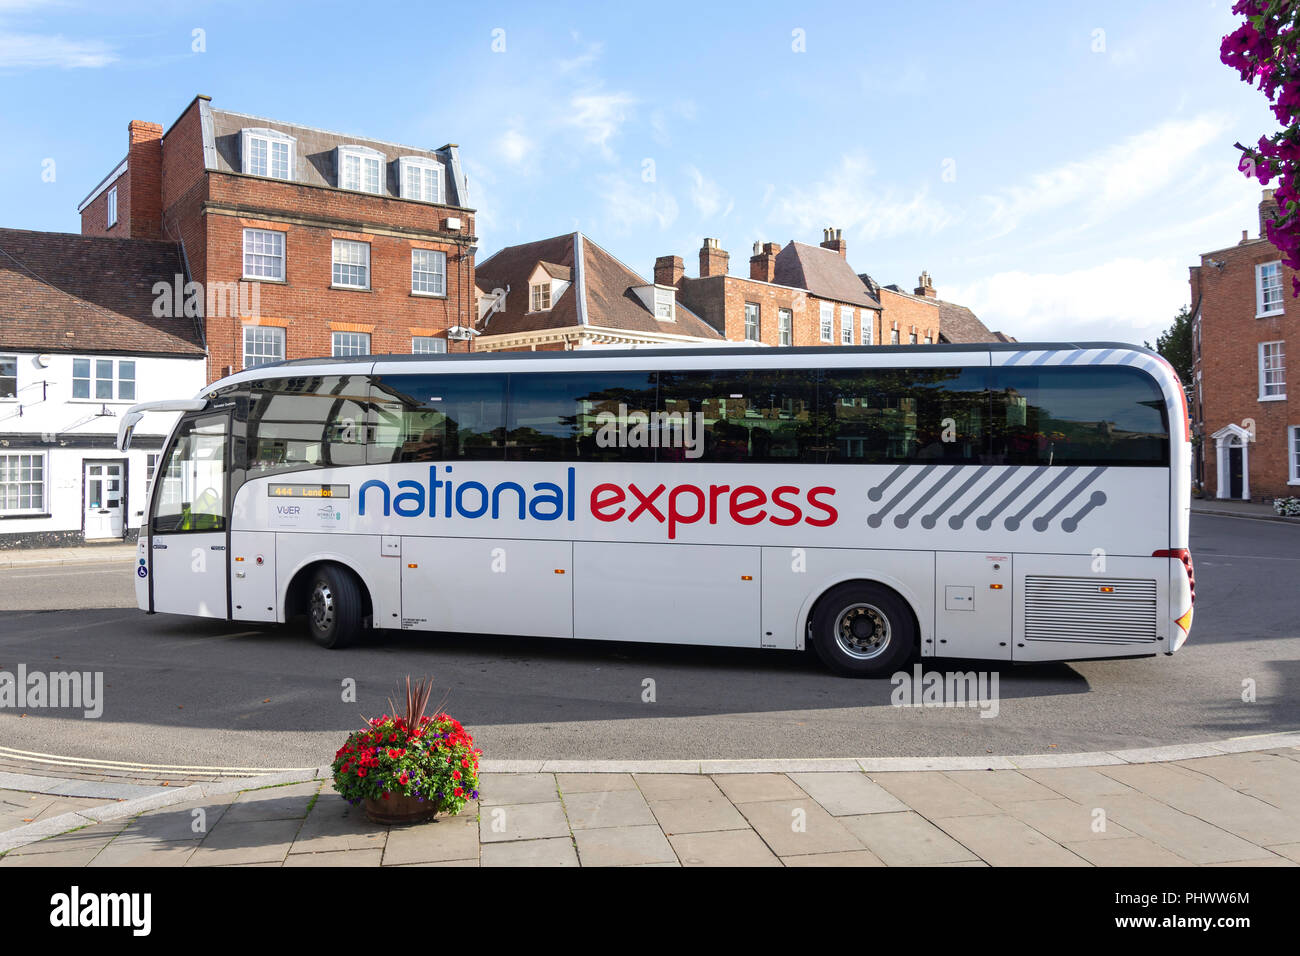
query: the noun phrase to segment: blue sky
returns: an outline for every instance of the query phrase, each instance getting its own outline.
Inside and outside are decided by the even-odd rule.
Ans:
[[[1251,142],[1274,127],[1264,99],[1218,62],[1219,38],[1235,26],[1230,0],[1186,0],[1135,7],[1131,3],[549,4],[166,3],[0,0],[0,226],[76,232],[78,201],[123,157],[129,119],[171,123],[196,93],[209,94],[217,107],[419,146],[460,143],[479,220],[481,259],[504,245],[579,229],[646,276],[658,254],[679,254],[694,275],[702,236],[718,237],[742,275],[754,240],[820,242],[823,226],[842,228],[854,269],[910,289],[926,268],[943,298],[968,304],[990,325],[1025,340],[1036,338],[1152,339],[1188,301],[1187,268],[1203,253],[1257,234],[1258,185],[1237,172],[1233,141]],[[45,160],[55,160],[55,182],[41,179]],[[193,52],[196,28],[207,49]]]

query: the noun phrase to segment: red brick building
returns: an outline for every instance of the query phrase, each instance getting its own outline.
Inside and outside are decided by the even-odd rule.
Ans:
[[[716,239],[705,239],[699,254],[699,278],[687,278],[681,256],[660,256],[654,264],[655,283],[677,288],[679,300],[730,341],[747,341],[775,346],[868,345],[880,343],[880,304],[847,263],[847,243],[837,230],[826,230],[819,248],[792,241],[783,248],[777,243],[754,243],[748,278],[729,274],[729,254],[720,248]]]
[[[478,267],[479,315],[475,351],[555,351],[601,347],[725,345],[719,333],[678,300],[677,289],[670,284],[645,279],[580,232],[507,247],[482,262]]]
[[[474,290],[474,220],[457,146],[418,149],[215,109],[207,96],[196,97],[169,128],[136,120],[129,124],[128,156],[96,186],[81,204],[82,234],[179,241],[187,269],[171,296],[163,294],[154,307],[203,317],[209,380],[264,362],[327,355],[467,350],[476,309]]]
[[[1293,271],[1282,264],[1280,251],[1264,238],[1264,222],[1278,210],[1271,190],[1265,190],[1259,208],[1259,235],[1252,240],[1245,229],[1238,244],[1203,254],[1199,265],[1190,268],[1193,333],[1194,379],[1190,411],[1196,443],[1196,468],[1208,496],[1222,498],[1263,499],[1300,494],[1300,395],[1288,394],[1286,367],[1288,351],[1294,352],[1300,337],[1300,304],[1291,294]]]

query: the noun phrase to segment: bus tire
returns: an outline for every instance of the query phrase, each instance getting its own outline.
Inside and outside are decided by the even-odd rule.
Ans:
[[[312,639],[320,646],[331,649],[339,649],[354,643],[364,627],[364,601],[359,583],[352,573],[336,565],[324,564],[317,567],[311,575],[307,598],[307,626]]]
[[[835,587],[819,601],[812,618],[810,635],[817,654],[829,669],[842,676],[869,677],[888,675],[905,665],[916,647],[916,626],[908,605],[897,593],[881,585],[868,582],[851,582]]]

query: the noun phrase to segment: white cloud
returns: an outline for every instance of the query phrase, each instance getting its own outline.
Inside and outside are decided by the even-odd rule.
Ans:
[[[718,184],[705,176],[698,168],[688,164],[684,169],[691,182],[690,189],[690,197],[693,204],[703,217],[711,219],[720,215],[724,217],[730,214],[734,206],[734,200],[725,195]]]
[[[1080,211],[1069,218],[1074,228],[1095,224],[1187,177],[1191,168],[1198,165],[1197,153],[1221,137],[1228,124],[1223,117],[1203,116],[1187,120],[1172,120],[1081,158],[1031,176],[1025,184],[1007,187],[983,198],[993,239],[1011,233],[1026,220],[1076,204]]]
[[[1061,273],[1004,271],[965,286],[941,290],[942,298],[969,306],[989,328],[1000,330],[1023,341],[1072,339],[1079,340],[1117,339],[1134,342],[1151,340],[1170,324],[1178,309],[1189,300],[1187,263],[1175,257],[1147,258],[1116,258],[1092,267]]]
[[[512,128],[504,132],[499,138],[496,145],[499,155],[509,163],[517,166],[534,153],[535,146],[533,141],[526,135],[518,130]]]
[[[884,238],[904,234],[934,234],[956,221],[956,216],[939,202],[931,198],[925,186],[909,193],[894,187],[880,187],[874,180],[875,169],[864,153],[844,154],[837,166],[825,178],[806,187],[768,189],[763,202],[774,200],[771,217],[775,224],[792,226],[801,234],[811,234],[824,227],[840,228],[848,235],[866,239]]]
[[[571,58],[557,60],[556,64],[558,71],[563,74],[574,72],[591,65],[599,58],[603,51],[603,43],[589,43],[581,53]]]
[[[606,220],[619,231],[627,232],[639,227],[658,226],[662,231],[668,228],[676,221],[679,210],[677,201],[671,194],[654,183],[632,181],[620,176],[609,175],[601,178],[600,196],[604,203]]]
[[[607,93],[589,92],[572,95],[569,105],[570,110],[565,119],[566,123],[577,128],[586,142],[595,146],[607,157],[613,156],[608,142],[618,134],[630,115],[631,108],[635,102],[634,98],[624,93]]]
[[[96,68],[106,66],[119,60],[116,52],[102,41],[70,39],[60,35],[47,35],[0,32],[0,71],[49,68]]]

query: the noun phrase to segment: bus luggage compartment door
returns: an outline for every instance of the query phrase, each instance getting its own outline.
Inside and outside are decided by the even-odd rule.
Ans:
[[[574,635],[580,638],[623,641],[761,647],[761,549],[757,547],[638,543],[575,542],[575,598]]]
[[[970,552],[937,552],[935,556],[936,622],[934,656],[997,660],[1012,660],[1013,564],[1011,555]]]
[[[516,539],[445,538],[405,536],[401,543],[401,585],[402,627],[406,629],[563,638],[572,638],[572,542]]]

